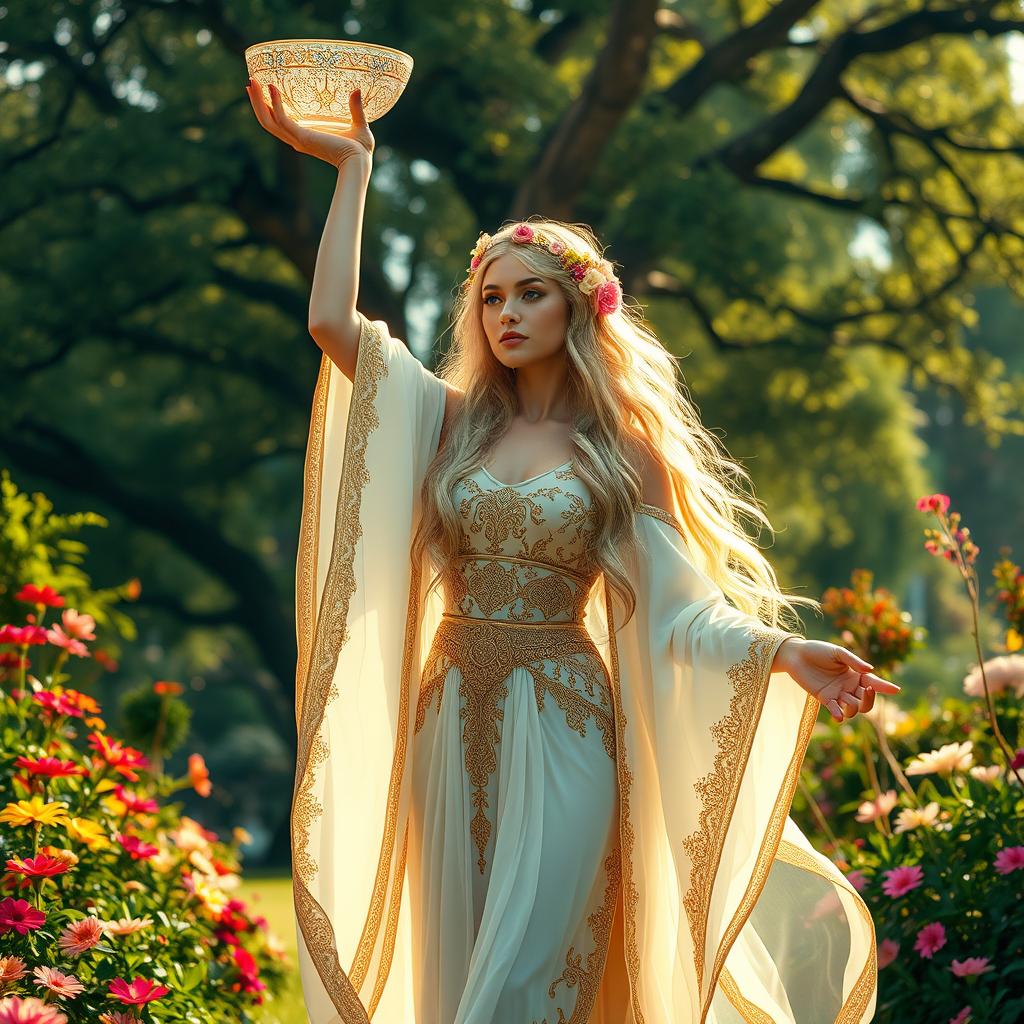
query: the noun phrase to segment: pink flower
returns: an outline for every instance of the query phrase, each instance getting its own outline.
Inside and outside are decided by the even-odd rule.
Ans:
[[[967,1005],[953,1018],[950,1019],[949,1024],[966,1024],[972,1010],[971,1006]]]
[[[138,837],[116,833],[114,838],[130,855],[132,859],[137,860],[148,859],[156,855],[159,851],[157,846],[142,841]]]
[[[157,984],[150,980],[141,977],[137,977],[129,983],[120,977],[109,983],[109,996],[129,1005],[141,1005],[160,998],[171,990],[167,987]]]
[[[871,800],[861,803],[854,818],[859,822],[866,823],[875,821],[888,815],[897,804],[898,798],[895,790],[890,789]]]
[[[73,997],[85,990],[85,986],[76,978],[71,975],[67,975],[56,969],[44,966],[38,966],[33,970],[33,975],[37,984],[62,997]]]
[[[568,268],[568,272],[575,282],[580,282],[585,277],[587,269],[583,264],[575,263]]]
[[[860,869],[856,869],[849,872],[846,876],[847,879],[857,892],[863,892],[867,886],[868,882],[866,877]]]
[[[921,497],[917,503],[917,510],[922,511],[934,511],[944,513],[949,509],[950,499],[947,495],[941,494],[933,494]]]
[[[934,954],[946,944],[946,933],[943,925],[938,922],[932,922],[921,929],[917,935],[914,948],[922,957],[930,959]]]
[[[995,969],[994,968],[987,957],[970,957],[962,961],[953,959],[950,969],[957,977],[966,977],[979,975]]]
[[[561,241],[557,239],[554,239],[549,242],[548,249],[553,255],[560,256],[566,251],[566,245]]]
[[[62,612],[61,621],[66,635],[82,640],[96,640],[95,630],[95,620],[91,615],[69,608]]]
[[[892,898],[898,898],[921,885],[923,878],[923,870],[919,864],[911,866],[903,866],[885,871],[883,875],[884,880],[882,888],[884,893]]]
[[[994,866],[997,872],[1003,875],[1024,867],[1024,846],[1015,846],[1000,850],[995,859]]]
[[[141,1019],[130,1012],[114,1010],[103,1013],[98,1017],[100,1024],[142,1024]]]
[[[511,235],[511,240],[516,243],[523,244],[534,241],[534,230],[530,225],[521,222],[513,228]]]
[[[597,290],[597,297],[598,311],[600,315],[608,315],[613,313],[619,308],[621,301],[621,288],[618,282],[613,280],[602,284]]]
[[[470,266],[470,271],[475,271],[479,266],[482,260],[482,257],[478,255],[474,255],[471,259]]]
[[[878,969],[880,970],[893,962],[896,958],[900,948],[900,944],[889,938],[885,938],[879,945],[878,950]]]
[[[1024,748],[1019,748],[1016,752],[1011,764],[1011,769],[1019,769],[1024,768]]]
[[[66,634],[60,625],[55,625],[46,632],[46,637],[50,644],[66,649],[69,653],[79,657],[88,657],[88,649],[82,641]]]
[[[21,935],[25,935],[28,931],[37,929],[45,923],[46,917],[44,913],[31,907],[26,900],[8,897],[0,901],[0,936],[13,929]]]
[[[21,998],[16,995],[0,1000],[0,1024],[67,1024],[67,1016],[55,1007],[48,1005],[36,997]]]
[[[99,919],[93,916],[89,916],[80,920],[70,923],[62,932],[58,940],[59,947],[66,955],[77,956],[96,945],[103,938],[103,928]]]

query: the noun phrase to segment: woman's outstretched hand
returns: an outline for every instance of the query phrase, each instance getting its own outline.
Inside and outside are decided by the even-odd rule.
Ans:
[[[820,641],[791,639],[784,642],[779,651],[780,665],[800,686],[815,697],[830,713],[835,721],[840,722],[854,717],[857,713],[871,710],[876,692],[891,694],[900,693],[901,687],[870,672],[871,665],[852,652],[838,645]]]
[[[271,105],[267,105],[260,85],[250,78],[246,89],[258,120],[267,131],[288,144],[298,152],[309,154],[340,168],[346,162],[353,159],[369,163],[375,146],[375,141],[366,121],[360,90],[355,90],[348,96],[352,126],[339,133],[322,131],[300,126],[285,112],[279,91],[273,84],[269,85]]]

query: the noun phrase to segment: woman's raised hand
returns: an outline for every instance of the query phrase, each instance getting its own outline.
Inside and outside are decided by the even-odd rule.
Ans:
[[[366,121],[360,90],[355,90],[348,96],[352,126],[340,132],[327,132],[300,126],[285,112],[279,91],[273,84],[269,85],[271,105],[267,105],[260,85],[250,78],[246,89],[258,120],[267,131],[288,144],[296,151],[314,156],[339,168],[350,159],[369,163],[375,146],[375,141]]]

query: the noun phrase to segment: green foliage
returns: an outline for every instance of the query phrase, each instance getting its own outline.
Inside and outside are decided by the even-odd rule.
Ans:
[[[119,707],[123,734],[127,740],[165,758],[185,743],[188,737],[192,713],[190,708],[182,702],[159,695],[151,686],[143,685],[127,690],[122,696]]]
[[[88,548],[86,544],[74,537],[86,526],[107,527],[108,519],[94,512],[81,512],[62,515],[54,512],[52,503],[43,493],[37,492],[30,495],[20,491],[7,469],[0,469],[0,620],[10,622],[25,607],[15,600],[12,581],[30,580],[41,586],[48,585],[63,594],[80,612],[91,615],[99,626],[126,640],[135,640],[135,623],[116,606],[135,592],[137,581],[132,580],[113,588],[95,588],[88,573],[82,568]],[[116,642],[109,643],[110,653],[116,653]]]

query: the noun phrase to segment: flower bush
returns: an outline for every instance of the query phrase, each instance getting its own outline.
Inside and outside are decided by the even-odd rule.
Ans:
[[[224,839],[184,814],[172,794],[188,787],[207,797],[213,788],[201,756],[193,754],[183,777],[163,773],[158,761],[186,738],[188,717],[180,684],[163,679],[132,692],[125,706],[136,737],[144,737],[149,754],[110,732],[97,699],[72,684],[71,663],[89,679],[97,621],[41,576],[21,584],[10,575],[11,567],[23,567],[32,548],[39,574],[60,575],[38,553],[60,549],[59,536],[86,521],[22,515],[19,529],[12,529],[12,507],[32,508],[10,485],[5,473],[1,594],[5,609],[22,608],[0,625],[0,1000],[0,1022],[136,1024],[143,1021],[238,1022],[282,986],[286,967],[282,943],[234,892],[241,882],[241,846],[251,838],[240,828]],[[112,596],[89,593],[85,575],[70,575],[68,588],[97,608],[112,605]]]
[[[1024,795],[1019,702],[1024,690],[1024,658],[1009,652],[1019,649],[1022,572],[1006,559],[995,566],[998,603],[1007,610],[1006,653],[984,661],[980,645],[978,584],[973,568],[978,551],[944,494],[922,498],[918,510],[936,516],[938,528],[926,530],[925,550],[952,563],[960,573],[972,605],[978,664],[969,670],[963,682],[964,696],[904,709],[878,695],[875,708],[848,723],[819,725],[802,783],[806,812],[827,840],[826,848],[867,902],[875,921],[880,967],[877,1024],[924,1020],[938,1024],[1014,1024],[1024,1018]],[[890,594],[870,591],[870,576],[859,574],[850,590],[829,592],[824,601],[843,642],[874,663],[883,678],[907,657],[919,639],[907,615],[895,608]]]

